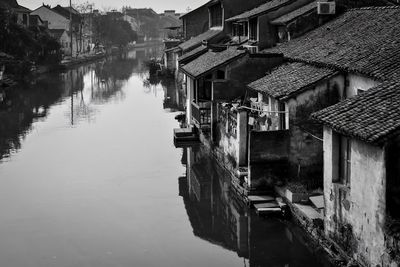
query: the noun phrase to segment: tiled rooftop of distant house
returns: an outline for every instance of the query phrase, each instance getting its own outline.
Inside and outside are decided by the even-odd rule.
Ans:
[[[283,53],[285,57],[300,61],[325,65],[356,72],[368,75],[377,79],[398,79],[400,62],[400,7],[393,6],[391,7],[375,7],[355,9],[351,9],[336,19],[298,38],[271,49],[264,50],[263,53]]]
[[[282,15],[283,16],[277,18],[272,21],[271,20],[271,24],[279,25],[283,25],[288,23],[294,20],[300,16],[310,13],[317,10],[317,4],[316,2],[312,2],[295,10],[289,13]]]
[[[191,48],[195,48],[200,45],[204,40],[207,41],[215,37],[219,34],[222,33],[222,30],[209,30],[205,32],[190,39],[185,42],[180,44],[179,46],[183,51],[193,49]]]
[[[272,0],[255,8],[235,16],[227,19],[226,21],[237,21],[246,19],[260,15],[264,13],[266,13],[272,10],[288,3],[292,1],[290,0]]]
[[[183,72],[195,78],[199,77],[206,74],[211,71],[228,63],[238,58],[246,55],[246,50],[239,50],[236,48],[229,48],[221,52],[216,52],[210,51],[202,55],[196,59],[185,65],[181,68]]]
[[[248,87],[254,90],[265,93],[275,98],[279,99],[288,97],[301,92],[305,89],[316,84],[318,82],[332,76],[336,71],[326,68],[320,68],[302,63],[287,63],[278,67],[262,78],[249,84]]]
[[[381,144],[388,138],[400,132],[400,84],[395,82],[382,84],[369,90],[362,94],[345,100],[337,104],[324,109],[312,114],[312,118],[327,125],[336,131],[342,134],[360,139],[364,141],[377,144]]]

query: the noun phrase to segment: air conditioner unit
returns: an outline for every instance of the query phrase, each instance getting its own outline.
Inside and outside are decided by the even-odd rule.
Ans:
[[[258,46],[244,45],[243,47],[249,51],[249,53],[253,54],[258,53]]]
[[[336,10],[336,3],[334,2],[317,2],[317,10],[318,14],[323,15],[328,15],[335,14]]]

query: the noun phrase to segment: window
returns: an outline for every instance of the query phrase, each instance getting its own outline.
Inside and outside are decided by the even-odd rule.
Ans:
[[[254,41],[258,40],[258,20],[256,17],[255,19],[251,19],[249,22],[249,39]]]
[[[217,70],[216,75],[217,77],[215,78],[220,79],[225,79],[225,72],[222,70]]]
[[[248,35],[248,23],[246,22],[242,23],[234,23],[233,26],[233,36],[243,36],[247,37]]]
[[[332,166],[333,168],[333,172],[332,181],[335,183],[340,183],[344,185],[350,185],[350,178],[351,156],[351,140],[347,137],[334,133],[333,136],[332,148],[333,158],[333,162]]]
[[[28,24],[28,18],[27,14],[23,14],[23,24],[26,25]]]
[[[209,8],[210,18],[210,28],[213,27],[218,27],[222,26],[222,22],[223,18],[222,13],[222,9],[221,4],[217,4],[215,5],[214,5]]]

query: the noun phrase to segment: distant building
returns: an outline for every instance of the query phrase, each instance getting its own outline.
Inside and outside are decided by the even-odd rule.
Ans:
[[[12,8],[12,12],[15,14],[16,14],[18,24],[23,26],[28,27],[30,26],[30,21],[29,17],[31,10],[25,7],[18,5],[18,7]]]
[[[58,13],[57,11],[53,10],[50,6],[46,5],[42,5],[42,6],[34,10],[29,14],[33,15],[36,15],[40,17],[42,21],[47,21],[48,28],[51,29],[63,29],[69,31],[70,24],[69,21],[69,17],[67,17]]]
[[[54,30],[65,30],[69,37],[69,40],[67,44],[63,43],[60,45],[69,47],[69,51],[64,49],[65,54],[71,54],[70,48],[71,44],[70,29],[70,16],[72,19],[72,54],[75,55],[79,52],[84,52],[84,51],[90,40],[85,36],[83,35],[82,28],[82,18],[78,11],[72,8],[72,9],[58,5],[52,9],[49,5],[42,5],[42,6],[32,11],[30,15],[36,15],[40,17],[42,21],[46,23],[49,29]]]
[[[159,33],[160,25],[160,17],[153,9],[149,8],[126,8],[122,11],[124,15],[134,18],[138,27],[138,31],[137,31],[139,39],[143,39],[143,41],[147,41],[156,40],[160,39]]]
[[[182,24],[180,20],[179,21],[179,17],[175,12],[175,10],[167,10],[162,14],[160,14],[160,37],[165,40],[166,39],[177,39],[182,37]]]

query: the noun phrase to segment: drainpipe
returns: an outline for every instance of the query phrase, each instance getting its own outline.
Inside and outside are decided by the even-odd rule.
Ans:
[[[70,15],[69,13],[70,17],[69,15],[70,23],[69,27],[70,29],[70,44],[71,54],[71,58],[72,60],[73,52],[73,46],[72,42],[73,44],[72,33],[72,11],[71,13],[72,7],[72,0],[70,0],[70,11],[69,9],[70,13],[69,11]]]

